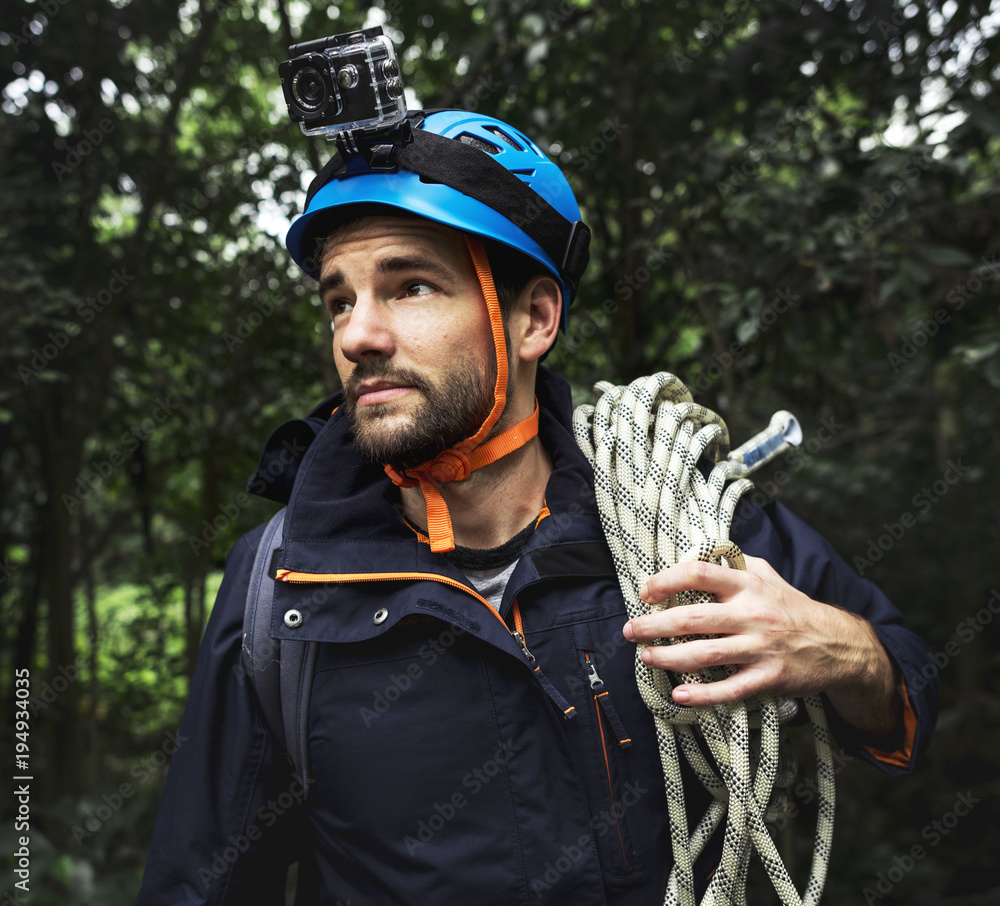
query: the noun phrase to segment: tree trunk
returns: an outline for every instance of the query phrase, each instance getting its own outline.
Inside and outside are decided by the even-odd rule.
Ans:
[[[88,651],[88,684],[87,688],[88,700],[86,735],[86,755],[84,773],[86,788],[95,788],[98,782],[100,759],[100,742],[97,717],[99,692],[98,659],[100,640],[99,624],[96,606],[96,591],[94,574],[90,563],[83,564],[85,581]]]
[[[71,568],[74,556],[73,516],[71,511],[80,505],[74,494],[82,451],[81,439],[66,411],[67,405],[62,393],[54,391],[49,394],[46,407],[41,410],[42,428],[41,450],[46,497],[42,515],[47,551],[44,582],[48,633],[48,681],[57,694],[50,706],[42,713],[48,741],[48,765],[43,782],[50,787],[52,798],[77,790],[79,782],[79,731],[78,710],[79,692],[75,645],[74,580]]]
[[[185,593],[185,629],[187,674],[189,678],[193,675],[200,646],[205,610],[205,581],[211,565],[212,546],[211,542],[206,545],[199,545],[191,563],[191,573],[190,590]],[[218,445],[214,437],[209,437],[202,456],[202,519],[200,524],[203,532],[207,533],[207,526],[212,526],[220,512],[219,489],[219,476],[216,456]]]

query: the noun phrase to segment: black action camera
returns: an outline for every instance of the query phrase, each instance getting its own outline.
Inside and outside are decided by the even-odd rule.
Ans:
[[[406,108],[400,69],[393,44],[379,26],[368,29],[296,44],[289,47],[290,59],[280,64],[278,69],[289,115],[306,135],[324,135],[331,140],[343,137],[349,142],[358,137],[390,134],[405,122]]]

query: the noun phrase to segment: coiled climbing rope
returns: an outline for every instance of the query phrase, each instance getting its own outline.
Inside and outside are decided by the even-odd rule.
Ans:
[[[594,468],[597,501],[630,619],[676,605],[715,601],[713,596],[695,590],[678,594],[662,605],[645,605],[637,591],[651,574],[681,562],[696,559],[744,570],[743,554],[727,537],[738,500],[753,485],[745,476],[786,448],[799,426],[788,413],[777,413],[770,428],[727,456],[729,441],[726,425],[717,414],[695,403],[685,385],[672,374],[660,373],[621,387],[599,382],[597,406],[580,406],[574,411],[573,434]],[[781,701],[761,696],[739,703],[700,708],[676,705],[671,694],[676,683],[711,682],[732,674],[733,667],[716,667],[678,677],[641,662],[642,644],[636,651],[636,677],[641,696],[653,715],[665,780],[674,864],[664,899],[669,906],[695,906],[693,863],[726,817],[722,858],[701,901],[702,906],[738,906],[745,903],[747,876],[752,853],[756,852],[783,904],[817,904],[822,894],[832,842],[834,807],[834,771],[826,722],[818,695],[804,699],[815,740],[819,804],[810,877],[800,898],[764,823],[778,774]],[[679,757],[680,751],[714,799],[690,834]],[[702,456],[716,463],[706,479],[697,466]],[[686,639],[664,639],[661,644],[674,644]],[[706,759],[699,737],[712,755]]]

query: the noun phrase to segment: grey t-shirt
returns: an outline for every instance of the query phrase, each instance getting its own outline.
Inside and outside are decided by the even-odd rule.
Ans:
[[[466,576],[479,593],[490,602],[493,607],[499,610],[506,585],[535,527],[534,521],[519,533],[499,547],[486,549],[469,548],[458,546],[446,555]]]

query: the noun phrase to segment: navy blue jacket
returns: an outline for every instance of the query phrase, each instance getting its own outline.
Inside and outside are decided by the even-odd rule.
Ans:
[[[381,470],[358,459],[342,412],[330,417],[333,401],[273,434],[250,489],[288,504],[284,544],[275,567],[294,582],[277,582],[272,636],[322,641],[308,715],[313,782],[307,791],[272,745],[241,664],[241,634],[248,581],[260,527],[234,546],[207,630],[167,782],[138,905],[283,903],[286,864],[300,860],[300,903],[345,904],[645,904],[660,903],[672,862],[663,778],[651,719],[635,688],[634,647],[621,636],[626,614],[595,504],[590,468],[571,437],[569,387],[543,370],[539,375],[540,436],[555,465],[545,493],[549,515],[540,521],[507,586],[499,617],[484,607],[461,572],[417,537],[397,514],[398,492]],[[877,763],[890,774],[909,771],[933,730],[937,689],[917,677],[929,654],[881,591],[849,569],[824,540],[780,505],[746,505],[738,513],[731,536],[746,553],[766,558],[785,579],[815,599],[842,605],[870,620],[910,687],[897,730],[884,740],[870,740],[834,718],[834,733],[846,753]],[[689,773],[685,785],[690,816],[701,817],[708,797]],[[509,631],[516,597],[532,663]],[[599,706],[589,680],[595,666],[614,708]],[[287,629],[281,615],[293,607],[304,615],[299,628]]]

